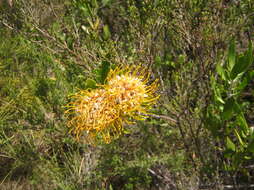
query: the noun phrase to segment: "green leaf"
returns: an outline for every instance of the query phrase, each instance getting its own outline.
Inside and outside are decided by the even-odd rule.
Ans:
[[[246,60],[250,66],[253,62],[253,49],[252,42],[249,42],[249,45],[248,50],[245,56],[246,56]]]
[[[233,117],[235,112],[236,112],[236,107],[234,98],[231,98],[227,100],[224,107],[222,115],[222,119],[224,120],[228,120],[232,118]]]
[[[243,146],[245,145],[245,144],[242,139],[238,132],[236,131],[238,130],[234,130],[235,133],[238,140],[242,147]]]
[[[253,159],[252,158],[251,156],[244,156],[244,159],[249,160]]]
[[[230,72],[234,66],[236,61],[236,57],[235,44],[235,40],[232,40],[229,47],[228,54],[228,65],[229,63],[228,68]]]
[[[223,154],[225,158],[231,158],[234,153],[232,150],[226,149],[227,150],[223,151]]]
[[[95,81],[92,79],[87,79],[85,83],[86,88],[89,89],[87,88],[95,89],[96,87],[96,81]]]
[[[237,87],[237,89],[236,89],[239,93],[243,90],[245,89],[245,88],[253,78],[254,76],[254,71],[248,71],[250,72],[246,73],[246,75],[244,75],[241,81]]]
[[[248,145],[247,150],[253,153],[254,153],[254,138]]]
[[[220,77],[224,80],[226,80],[226,77],[224,68],[219,64],[218,65],[217,63],[216,70]]]
[[[99,6],[97,0],[92,0],[91,2],[93,7],[96,8],[100,7]]]
[[[249,127],[243,113],[239,113],[241,114],[238,114],[237,118],[240,129],[246,134],[248,133],[249,129]]]
[[[113,188],[111,184],[110,183],[109,190],[113,190]]]
[[[245,60],[245,59],[244,55],[239,55],[241,56],[237,57],[237,59],[236,63],[232,69],[230,73],[230,76],[232,80],[236,78],[238,75],[239,74],[243,72],[244,71],[247,64]]]
[[[235,144],[231,141],[229,137],[226,137],[226,145],[227,149],[235,152],[236,150]]]
[[[108,5],[111,1],[112,0],[102,0],[102,2],[103,6],[104,6]]]
[[[107,77],[108,73],[110,70],[110,63],[107,61],[102,61],[102,63],[101,68],[99,73],[100,75],[99,79],[102,84],[104,84]]]
[[[225,103],[222,98],[221,95],[220,90],[217,86],[216,80],[214,76],[211,76],[211,86],[214,93],[214,96],[215,100],[223,104],[225,104]]]
[[[222,98],[221,96],[220,89],[219,89],[215,87],[214,91],[215,95],[214,93],[216,101],[221,102],[219,103],[225,104],[225,102]]]
[[[85,17],[88,17],[91,13],[91,11],[90,11],[88,6],[84,5],[79,5],[79,8],[82,12]]]
[[[103,28],[103,36],[105,40],[109,39],[111,36],[110,30],[108,26],[109,25],[105,25]]]
[[[240,57],[238,61],[232,70],[231,75],[231,79],[242,78],[242,75],[246,72],[248,68],[251,64],[248,60],[248,59],[245,55],[244,57]]]
[[[253,51],[252,44],[250,41],[249,46],[249,47],[247,51],[237,59],[237,63],[234,66],[231,72],[231,78],[233,79],[237,77],[237,75],[238,75],[245,72],[252,63],[253,61]]]

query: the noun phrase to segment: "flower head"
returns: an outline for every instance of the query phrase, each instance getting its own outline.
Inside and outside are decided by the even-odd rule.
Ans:
[[[154,94],[157,88],[157,82],[149,83],[150,74],[139,66],[137,67],[128,67],[130,68],[118,67],[110,71],[107,78],[106,77],[107,84],[98,86],[101,87],[90,91],[88,90],[82,90],[73,96],[74,101],[69,104],[69,108],[66,112],[69,118],[71,118],[67,124],[71,127],[71,131],[75,134],[78,139],[84,134],[91,143],[102,138],[104,142],[109,143],[113,139],[117,138],[124,132],[123,124],[129,122],[133,119],[144,119],[146,116],[148,111],[155,102],[158,97]]]
[[[144,119],[147,112],[156,101],[158,98],[155,93],[157,89],[157,81],[153,82],[154,83],[149,83],[150,74],[144,69],[140,66],[135,66],[137,67],[131,66],[133,67],[119,67],[115,69],[110,71],[107,78],[107,83],[104,87],[110,94],[113,98],[115,102],[118,106],[118,108],[124,116],[127,116],[136,119]]]
[[[97,136],[99,135],[103,138],[105,142],[109,142],[109,132],[113,133],[108,129],[113,129],[115,125],[121,123],[119,116],[119,114],[112,103],[105,89],[96,89],[88,92],[88,90],[81,91],[73,96],[74,101],[69,104],[69,108],[66,112],[71,119],[69,120],[68,124],[71,128],[71,132],[75,134],[75,135],[78,140],[84,131],[87,138],[90,142],[94,141]]]

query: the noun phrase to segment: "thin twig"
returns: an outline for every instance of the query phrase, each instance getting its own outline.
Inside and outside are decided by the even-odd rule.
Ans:
[[[168,116],[163,115],[149,114],[140,113],[141,115],[153,117],[159,119],[161,119],[169,121],[175,124],[179,123],[177,121],[177,120],[174,119]]]
[[[58,47],[62,48],[62,49],[66,50],[71,54],[75,56],[79,61],[82,61],[82,57],[72,50],[68,48],[68,44],[67,46],[66,42],[62,43],[59,42],[55,37],[51,36],[48,32],[41,29],[38,26],[34,25],[33,25],[37,31],[38,31],[43,35],[48,38],[54,41]],[[90,70],[90,66],[89,68],[88,65],[82,64],[77,64],[83,66],[87,69]]]
[[[239,189],[244,188],[244,189],[249,188],[247,189],[252,188],[254,187],[254,184],[247,184],[245,185],[224,185],[222,186],[226,189],[235,189],[235,188]]]
[[[2,24],[12,30],[14,30],[14,28],[3,21],[1,21]]]
[[[227,189],[237,189],[235,188],[239,189],[243,189],[241,188],[245,189],[249,189],[254,187],[254,184],[246,184],[242,185],[221,185],[222,188],[226,190]],[[215,188],[215,185],[213,184],[209,184],[211,185],[201,185],[200,184],[199,189],[208,189]]]

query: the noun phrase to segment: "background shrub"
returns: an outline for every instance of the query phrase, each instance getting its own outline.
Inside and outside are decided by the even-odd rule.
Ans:
[[[253,13],[254,3],[248,0],[236,1],[194,1],[176,0],[172,1],[102,0],[60,0],[54,1],[18,0],[0,2],[0,171],[0,185],[1,189],[126,189],[215,189],[249,187],[253,179],[253,109],[253,64],[251,42],[253,38]],[[159,78],[161,99],[153,109],[153,117],[126,127],[126,135],[108,145],[90,146],[81,142],[76,142],[68,131],[63,114],[65,110],[64,106],[70,101],[69,95],[80,89],[89,88],[94,82],[102,84],[104,76],[100,73],[105,62],[112,66],[120,64],[142,64],[153,71],[152,79]],[[236,43],[229,43],[234,38]]]

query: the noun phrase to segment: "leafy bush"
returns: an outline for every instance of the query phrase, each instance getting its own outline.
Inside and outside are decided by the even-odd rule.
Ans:
[[[247,44],[253,40],[253,13],[254,3],[248,0],[236,1],[190,1],[180,0],[176,1],[98,0],[64,0],[52,1],[24,0],[16,1],[12,0],[12,5],[6,1],[0,2],[0,175],[0,189],[168,189],[197,189],[201,188],[222,189],[226,185],[236,189],[239,184],[247,186],[254,180],[251,170],[253,163],[253,85],[252,46]],[[71,101],[69,96],[81,89],[94,88],[96,83],[104,83],[109,67],[120,65],[141,64],[152,70],[151,79],[159,79],[161,99],[153,108],[151,117],[134,125],[128,125],[124,136],[108,145],[99,145],[95,147],[74,140],[67,127],[64,115],[65,105]],[[233,36],[236,42],[231,44],[227,53],[228,43]]]
[[[218,63],[216,68],[217,74],[211,78],[211,84],[213,95],[213,100],[212,104],[208,106],[207,111],[206,120],[207,128],[210,130],[214,137],[218,142],[217,150],[223,150],[223,154],[226,159],[221,166],[224,165],[225,169],[231,171],[240,170],[244,170],[244,166],[248,165],[249,161],[253,158],[254,133],[252,128],[247,121],[250,110],[251,102],[244,97],[244,93],[248,92],[248,87],[251,84],[254,74],[252,66],[253,62],[253,53],[252,44],[250,43],[247,51],[237,55],[234,42],[232,42],[229,48],[227,59],[225,64]]]

